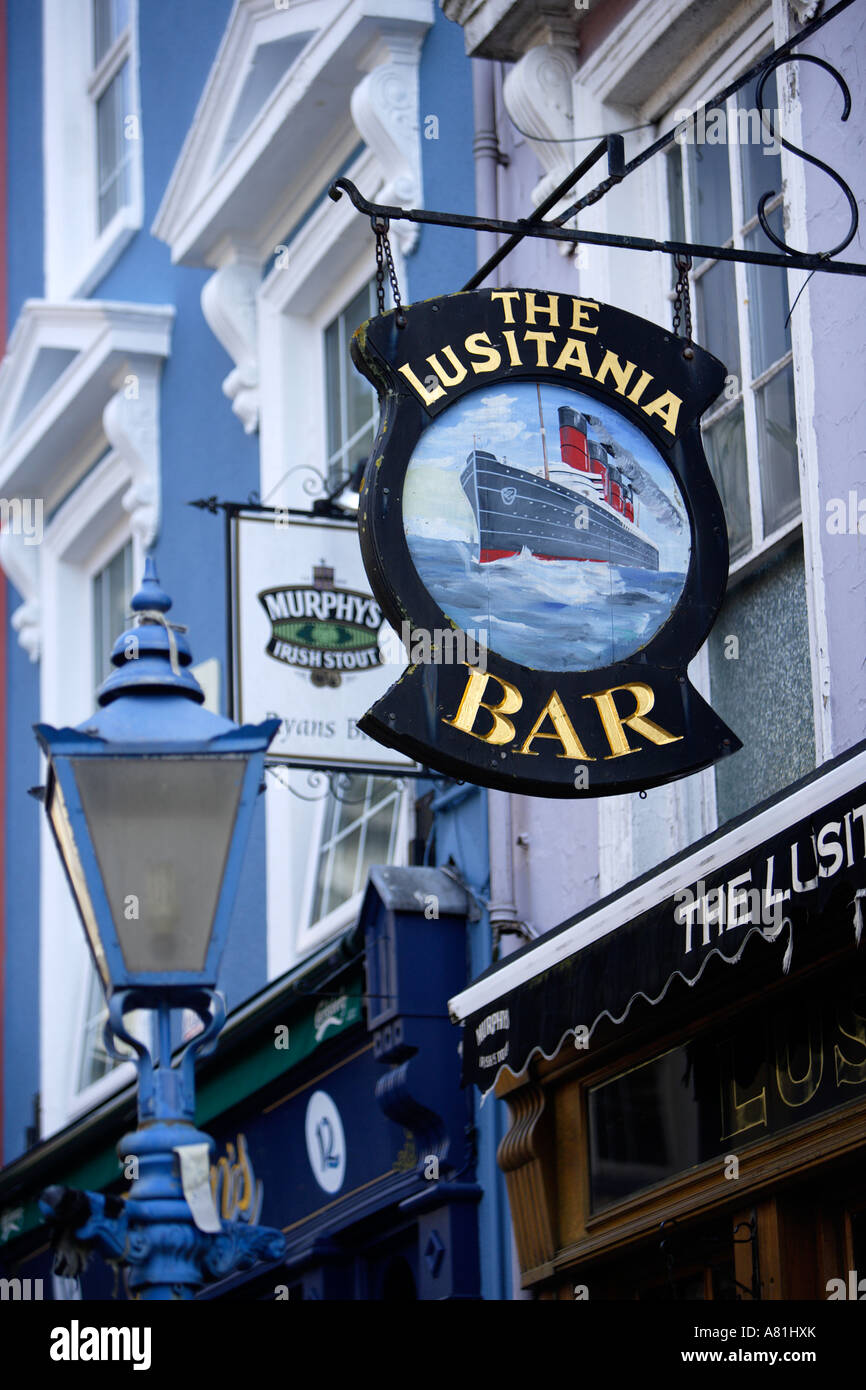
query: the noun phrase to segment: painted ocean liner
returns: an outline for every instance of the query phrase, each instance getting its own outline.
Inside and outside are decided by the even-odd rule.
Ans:
[[[480,563],[488,563],[523,552],[524,548],[540,559],[593,561],[658,571],[658,549],[635,522],[634,491],[621,470],[612,463],[609,449],[589,437],[587,419],[571,407],[558,407],[561,461],[549,464],[542,416],[543,472],[531,472],[509,465],[487,450],[473,447],[460,478],[478,524]]]

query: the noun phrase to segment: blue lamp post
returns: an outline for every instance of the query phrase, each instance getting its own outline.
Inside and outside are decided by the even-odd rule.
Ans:
[[[165,618],[171,604],[148,558],[142,587],[132,600],[133,624],[115,643],[111,658],[114,669],[98,693],[99,712],[76,729],[36,725],[36,734],[49,763],[44,805],[109,1003],[106,1044],[113,1057],[121,1058],[118,1041],[133,1049],[138,1075],[138,1130],[120,1140],[117,1153],[134,1180],[126,1200],[52,1187],[42,1194],[44,1214],[70,1236],[73,1247],[93,1248],[128,1267],[130,1292],[142,1299],[192,1298],[200,1286],[261,1259],[280,1259],[286,1246],[281,1232],[220,1219],[211,1196],[209,1172],[213,1141],[194,1127],[194,1068],[196,1056],[213,1050],[226,1013],[215,985],[266,755],[279,720],[243,727],[203,709],[204,693],[188,669],[192,656],[183,631]],[[171,1066],[171,1012],[181,1008],[193,1010],[204,1026]],[[140,1008],[155,1015],[155,1053],[124,1027],[124,1015]]]

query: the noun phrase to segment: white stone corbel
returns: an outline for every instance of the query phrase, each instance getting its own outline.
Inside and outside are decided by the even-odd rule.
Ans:
[[[385,175],[385,182],[378,194],[377,201],[412,208],[423,206],[418,67],[422,40],[420,36],[396,35],[386,38],[387,58],[372,68],[353,91],[351,99],[351,113],[354,124],[367,145],[378,158]],[[412,251],[417,241],[419,227],[410,223],[402,222],[392,224],[391,232],[401,253],[405,255]]]
[[[789,4],[799,24],[803,25],[815,18],[821,6],[821,0],[789,0]]]
[[[160,363],[151,359],[131,360],[119,381],[118,388],[103,409],[103,426],[109,442],[124,460],[132,476],[131,484],[121,499],[124,508],[130,516],[131,530],[139,539],[143,549],[148,549],[154,542],[159,528],[161,491],[159,433],[159,383]]]
[[[0,565],[24,600],[11,616],[11,624],[17,635],[19,643],[32,662],[38,661],[41,651],[41,637],[42,633],[40,589],[40,549],[38,545],[28,544],[28,538],[17,532],[2,532],[0,536]]]
[[[529,50],[510,70],[503,85],[503,99],[508,114],[518,131],[524,135],[546,172],[531,194],[534,205],[540,204],[571,171],[575,163],[573,91],[573,81],[579,68],[573,48],[544,44]],[[572,247],[563,242],[559,248],[566,255]]]
[[[201,296],[202,310],[209,327],[236,365],[225,379],[222,388],[248,435],[259,427],[259,383],[257,333],[257,295],[261,282],[261,266],[253,254],[239,254],[230,262],[220,267],[204,285]]]

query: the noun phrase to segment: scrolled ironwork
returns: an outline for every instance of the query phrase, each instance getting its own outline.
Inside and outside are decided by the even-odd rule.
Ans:
[[[835,80],[843,95],[843,110],[840,118],[843,122],[848,120],[852,107],[850,90],[844,78],[830,62],[815,55],[794,53],[780,56],[763,69],[756,88],[756,102],[765,127],[779,144],[791,153],[820,169],[832,179],[841,190],[847,200],[851,217],[848,233],[834,248],[817,254],[829,259],[843,251],[855,237],[859,223],[859,211],[854,194],[840,174],[820,159],[795,145],[775,131],[772,112],[763,105],[764,89],[769,78],[783,64],[794,61],[811,63],[828,72]],[[763,232],[773,244],[789,255],[796,256],[816,254],[797,250],[776,234],[770,225],[765,211],[767,203],[777,196],[776,190],[762,193],[757,206],[757,216]]]

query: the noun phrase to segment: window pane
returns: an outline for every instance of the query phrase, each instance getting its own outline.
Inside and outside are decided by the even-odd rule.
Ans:
[[[107,1017],[107,1008],[101,983],[92,963],[88,960],[88,979],[85,1029],[78,1082],[78,1090],[83,1090],[113,1069],[115,1062],[104,1048],[103,1027]]]
[[[787,273],[783,268],[749,265],[747,269],[753,376],[757,377],[791,350],[790,326],[787,322],[789,303],[787,288]],[[750,250],[777,250],[758,225],[745,236],[745,247]],[[770,214],[768,219],[772,230],[781,236],[783,232],[781,205]]]
[[[325,331],[326,391],[328,402],[328,487],[332,490],[348,479],[357,463],[366,460],[375,434],[374,426],[378,415],[376,395],[371,385],[357,371],[351,361],[350,344],[355,329],[373,314],[373,286],[368,282]],[[357,437],[363,431],[363,438]]]
[[[94,66],[98,65],[102,58],[129,23],[129,0],[94,0],[93,16],[94,24]]]
[[[735,273],[734,263],[718,261],[694,281],[697,306],[698,338],[701,344],[721,360],[732,374],[741,377]]]
[[[104,1039],[104,1026],[108,1018],[108,1009],[102,984],[92,962],[88,956],[86,992],[86,1014],[78,1074],[77,1091],[82,1091],[109,1073],[119,1064],[106,1050]],[[125,1026],[134,1036],[151,1046],[149,1015],[146,1010],[135,1010],[124,1015]],[[118,1050],[133,1060],[135,1055],[133,1048],[119,1039],[115,1039]]]
[[[396,799],[383,804],[368,823],[364,855],[365,862],[364,873],[372,865],[388,863],[389,851],[397,804]]]
[[[708,640],[711,703],[718,716],[731,726],[744,745],[742,751],[716,764],[716,782],[719,825],[740,814],[812,770],[815,765],[814,720],[803,548],[797,543],[769,567],[728,594]],[[733,660],[725,638],[730,634],[738,635],[738,658]],[[774,735],[784,729],[784,738]]]
[[[748,222],[756,215],[759,199],[765,193],[780,194],[782,174],[779,147],[760,117],[756,102],[756,83],[751,83],[738,94],[738,129],[737,134],[742,172],[744,211],[744,221]],[[776,74],[772,73],[766,84],[763,99],[767,120],[778,133],[779,125],[777,115]]]
[[[723,245],[732,235],[732,218],[728,148],[725,142],[726,126],[724,111],[708,111],[706,115],[705,139],[685,147],[690,157],[692,212],[694,237],[698,242]]]
[[[792,367],[788,366],[757,392],[757,407],[762,504],[765,532],[769,533],[800,514],[800,503],[793,377]]]
[[[368,381],[356,371],[350,357],[350,345],[353,333],[370,315],[370,285],[365,285],[346,310],[344,316],[346,352],[346,365],[348,386],[347,395],[347,433],[350,438],[369,421],[374,412],[376,402],[374,392]]]
[[[391,861],[402,796],[396,783],[391,779],[362,775],[340,778],[337,796],[330,792],[318,853],[319,866],[310,919],[314,923],[339,907],[362,888],[372,865]]]
[[[710,467],[724,506],[729,538],[730,557],[732,561],[747,551],[751,543],[751,528],[749,506],[746,449],[742,404],[703,431],[703,439]]]
[[[350,438],[371,421],[377,413],[377,403],[375,394],[369,382],[359,374],[353,365],[349,364],[348,369],[347,413],[348,419],[347,438]],[[347,329],[347,341],[351,340]]]
[[[131,197],[131,166],[129,149],[124,133],[125,118],[129,111],[129,64],[127,61],[96,103],[97,131],[98,221],[100,232],[106,227],[118,210],[129,202]]]
[[[319,916],[325,916],[353,896],[356,870],[361,837],[361,827],[359,826],[338,842],[334,849],[330,883],[328,891],[324,896]]]
[[[93,629],[94,637],[93,658],[94,684],[97,688],[111,671],[110,654],[114,642],[127,626],[126,618],[132,593],[132,544],[130,540],[93,579]]]
[[[346,467],[347,475],[351,476],[358,464],[366,462],[372,451],[376,431],[375,422],[370,424],[360,437],[356,440],[348,451],[346,459]]]

